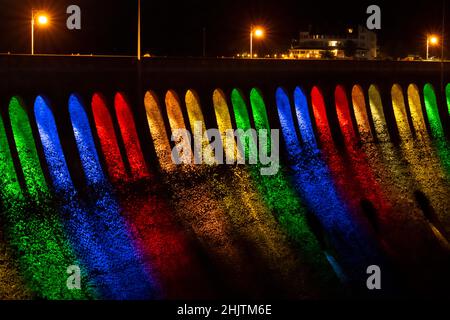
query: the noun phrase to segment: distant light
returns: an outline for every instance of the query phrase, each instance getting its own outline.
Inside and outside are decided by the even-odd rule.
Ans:
[[[349,28],[348,31],[349,34],[352,34],[353,33],[353,29],[351,28]]]
[[[39,25],[47,25],[49,23],[49,19],[48,16],[42,14],[37,17],[37,21]]]
[[[338,41],[329,41],[329,43],[328,43],[330,47],[336,47],[338,45]]]
[[[258,38],[262,38],[264,35],[264,30],[261,28],[258,28],[254,29],[254,36]]]
[[[429,39],[430,44],[435,45],[439,43],[439,40],[437,36],[430,36]]]

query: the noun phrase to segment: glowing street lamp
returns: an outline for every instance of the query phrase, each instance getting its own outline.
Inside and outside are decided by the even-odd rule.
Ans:
[[[252,24],[251,28],[250,37],[250,57],[252,60],[253,56],[253,38],[263,38],[265,33],[264,31],[265,30],[260,27],[254,27]]]
[[[429,35],[427,36],[426,51],[426,60],[429,60],[429,47],[431,46],[435,46],[439,44],[439,38],[435,35]]]
[[[50,21],[48,16],[44,11],[32,9],[31,24],[31,53],[33,56],[35,52],[34,47],[34,43],[35,43],[34,39],[35,25],[39,26],[44,27],[48,25]]]

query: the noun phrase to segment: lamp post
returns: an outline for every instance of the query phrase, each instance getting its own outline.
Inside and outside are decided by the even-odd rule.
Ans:
[[[250,41],[250,58],[253,59],[253,38],[262,38],[264,35],[264,31],[263,29],[259,27],[255,27],[252,25],[251,24]]]
[[[140,62],[141,58],[141,0],[138,0],[138,36],[137,53],[137,57]]]
[[[426,49],[426,60],[429,60],[429,51],[430,45],[434,46],[438,44],[439,42],[439,38],[437,36],[433,35],[429,35],[427,36]]]
[[[35,47],[34,49],[35,43],[34,35],[35,31],[35,25],[44,26],[48,25],[49,21],[49,19],[47,15],[43,11],[37,10],[32,9],[31,22],[31,54],[34,55],[35,53]]]

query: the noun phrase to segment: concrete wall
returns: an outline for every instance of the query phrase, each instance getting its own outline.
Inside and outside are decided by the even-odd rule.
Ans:
[[[10,141],[12,137],[8,119],[7,110],[10,98],[16,95],[21,97],[27,106],[35,134],[38,138],[32,109],[36,95],[42,95],[48,98],[54,112],[62,140],[73,173],[81,170],[79,163],[69,120],[67,103],[70,94],[77,93],[83,98],[85,105],[90,106],[93,93],[100,92],[105,96],[108,104],[112,109],[115,92],[123,92],[133,108],[144,153],[149,155],[149,162],[156,161],[146,119],[143,96],[147,90],[153,90],[163,103],[167,90],[174,89],[183,101],[187,89],[194,89],[199,96],[208,126],[216,127],[212,102],[213,91],[218,88],[223,90],[229,100],[231,89],[238,88],[248,97],[251,88],[258,87],[262,92],[267,105],[272,128],[279,127],[276,108],[275,94],[277,87],[284,87],[291,96],[296,86],[301,86],[308,94],[315,85],[322,90],[330,114],[329,119],[335,132],[339,132],[334,109],[334,90],[338,84],[343,85],[350,98],[352,86],[360,84],[366,94],[371,84],[376,84],[380,91],[390,129],[395,137],[396,127],[393,117],[391,93],[392,84],[399,83],[406,94],[407,85],[414,83],[422,90],[425,83],[431,83],[435,88],[439,104],[441,117],[448,134],[450,125],[445,98],[441,91],[441,83],[447,84],[450,80],[450,63],[358,61],[306,61],[284,60],[198,59],[146,59],[139,63],[133,58],[14,56],[0,56],[0,106]],[[39,139],[36,139],[40,150]]]

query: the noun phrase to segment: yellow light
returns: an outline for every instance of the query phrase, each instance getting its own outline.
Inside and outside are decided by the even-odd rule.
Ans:
[[[435,45],[437,45],[439,41],[438,37],[436,36],[430,36],[429,39],[430,44]]]
[[[37,17],[37,21],[39,25],[47,25],[49,23],[49,19],[47,15],[42,14]]]
[[[261,28],[258,28],[254,29],[254,36],[258,38],[262,38],[264,35],[264,30]]]

